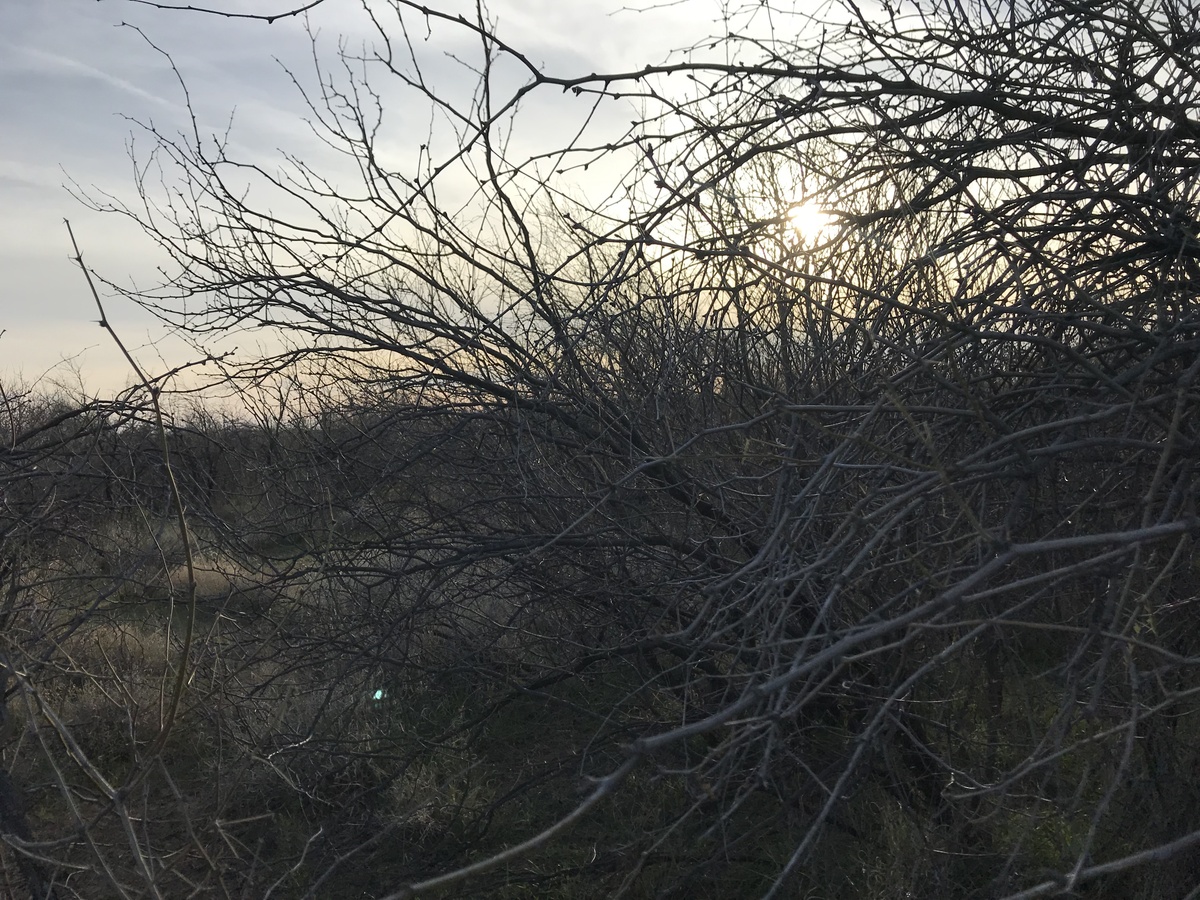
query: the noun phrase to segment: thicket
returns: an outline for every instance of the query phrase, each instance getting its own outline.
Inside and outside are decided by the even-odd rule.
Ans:
[[[224,143],[153,133],[169,196],[143,182],[143,207],[99,206],[137,218],[179,266],[173,282],[140,300],[199,339],[248,328],[292,341],[277,357],[223,361],[244,411],[176,410],[167,434],[195,561],[188,578],[157,426],[137,396],[83,407],[6,394],[0,538],[9,742],[0,799],[6,854],[37,896],[740,897],[1196,897],[1200,891],[1200,756],[1196,530],[1200,350],[1195,5],[1190,1],[838,7],[821,24],[776,5],[730,11],[715,58],[703,49],[634,73],[557,78],[531,64],[487,23],[398,1],[372,4],[379,40],[313,93],[315,120],[356,165],[360,183],[338,191],[293,156],[289,172],[257,166],[248,192]],[[633,162],[618,203],[585,205],[561,189],[542,154],[519,157],[503,142],[519,101],[566,89],[597,106],[634,95],[644,113],[625,135],[558,145],[552,166],[567,172],[625,152]],[[419,169],[407,176],[384,167],[375,143],[388,113],[371,78],[441,105],[455,128],[432,131]],[[465,29],[481,45],[479,91],[458,107],[421,76],[420,47],[387,39],[427,28]],[[479,184],[470,205],[452,212],[436,199],[456,171]],[[801,199],[829,217],[809,234],[792,226]],[[182,713],[166,732],[163,717],[182,666]],[[501,98],[515,68],[527,81]]]

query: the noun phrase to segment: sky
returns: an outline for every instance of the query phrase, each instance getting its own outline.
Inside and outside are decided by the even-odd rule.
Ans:
[[[132,373],[98,323],[96,306],[74,261],[64,219],[70,220],[86,263],[114,283],[152,287],[159,277],[154,246],[130,221],[89,209],[75,194],[105,195],[136,204],[134,159],[144,161],[149,146],[138,122],[172,133],[186,127],[188,111],[172,62],[184,81],[202,131],[220,133],[231,125],[231,141],[248,159],[279,160],[281,150],[321,152],[304,120],[305,108],[284,67],[304,77],[312,72],[312,48],[306,25],[318,34],[318,54],[331,53],[339,38],[361,41],[366,32],[359,0],[325,0],[306,18],[289,17],[270,24],[179,10],[161,10],[133,0],[0,0],[0,297],[0,382],[97,397],[133,382]],[[635,11],[620,0],[495,0],[488,6],[502,36],[549,72],[566,75],[639,68],[712,33],[718,0],[682,0]],[[102,289],[108,318],[148,370],[163,370],[185,361],[189,352],[153,319],[113,291]],[[207,5],[229,11],[282,12],[301,0],[213,0]],[[563,128],[553,105],[533,109],[522,121],[532,138]],[[465,78],[465,71],[444,54],[457,52],[453,37],[437,33],[431,38],[446,61],[437,73],[444,79]],[[453,0],[428,0],[439,9],[474,8]],[[429,118],[426,110],[405,111],[417,124]],[[189,0],[163,0],[185,6]]]

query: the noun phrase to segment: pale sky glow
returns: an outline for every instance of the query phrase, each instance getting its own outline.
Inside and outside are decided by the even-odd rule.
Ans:
[[[85,283],[72,261],[63,218],[70,218],[88,264],[117,283],[152,286],[158,278],[153,247],[132,224],[87,210],[64,186],[73,182],[89,191],[136,203],[130,145],[143,156],[150,146],[133,119],[172,134],[188,124],[182,90],[166,58],[148,42],[168,51],[186,82],[202,131],[220,134],[232,120],[231,142],[238,156],[279,163],[281,149],[312,159],[322,152],[304,120],[307,111],[280,63],[307,79],[311,74],[311,47],[301,18],[282,19],[271,25],[178,11],[163,11],[123,0],[0,0],[0,272],[0,378],[45,385],[55,381],[96,394],[120,389],[132,376],[96,322],[97,316]],[[694,0],[636,13],[620,0],[496,0],[489,6],[501,36],[549,71],[569,76],[640,68],[713,33],[717,0]],[[110,295],[108,314],[126,341],[152,369],[185,361],[187,349],[164,338],[158,323],[126,302]],[[351,47],[367,34],[358,0],[326,0],[310,17],[321,46],[334,47],[340,34]],[[569,117],[563,99],[545,96],[521,112],[522,139],[531,145],[561,137]],[[389,150],[399,158],[412,150],[412,135],[428,129],[428,110],[394,110]],[[220,9],[265,11],[290,8],[289,0],[212,0]],[[449,87],[458,77],[469,94],[463,68],[444,54],[433,76]],[[469,14],[475,4],[448,1],[435,6]],[[448,44],[446,54],[464,50]]]

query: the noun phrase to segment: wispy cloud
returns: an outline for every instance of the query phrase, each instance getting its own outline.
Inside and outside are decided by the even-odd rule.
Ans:
[[[65,179],[62,170],[59,166],[22,159],[7,157],[0,157],[0,180],[27,187],[59,189]]]
[[[0,56],[9,60],[3,67],[9,71],[23,71],[37,75],[56,75],[83,78],[99,82],[143,100],[167,108],[177,108],[182,104],[146,90],[129,81],[76,59],[35,47],[21,46],[0,38]]]

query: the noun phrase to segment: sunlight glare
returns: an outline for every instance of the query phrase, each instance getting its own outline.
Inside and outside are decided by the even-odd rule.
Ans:
[[[789,224],[792,229],[801,240],[815,240],[828,228],[833,224],[834,220],[833,216],[814,205],[806,202],[800,202],[790,207],[787,214]]]

